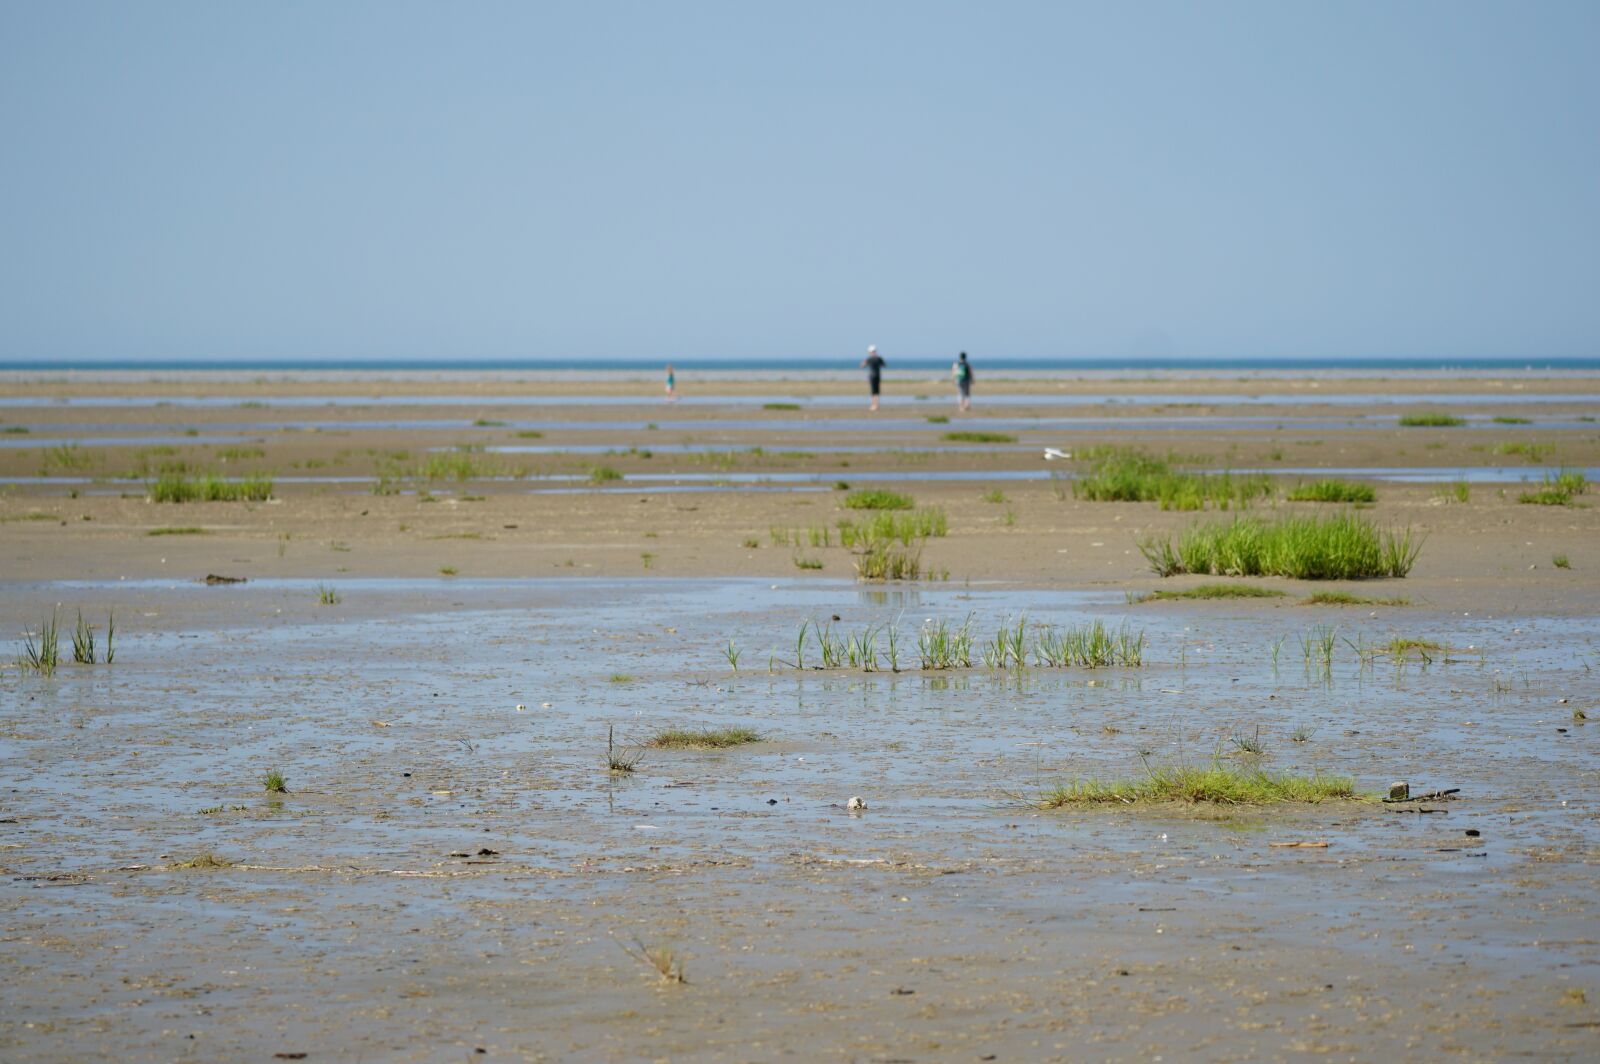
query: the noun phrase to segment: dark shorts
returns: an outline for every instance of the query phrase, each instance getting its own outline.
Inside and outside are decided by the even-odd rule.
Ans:
[[[869,387],[871,395],[876,396],[880,394],[880,378],[874,376],[869,378]]]
[[[971,391],[971,384],[970,380],[959,380],[957,384],[960,395],[964,397],[970,397]]]

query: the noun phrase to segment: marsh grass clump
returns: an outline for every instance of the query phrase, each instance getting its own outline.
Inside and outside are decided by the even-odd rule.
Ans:
[[[73,634],[73,658],[75,663],[92,665],[96,663],[96,639],[91,625],[86,622],[80,609],[76,617],[76,622]]]
[[[1252,517],[1236,517],[1230,521],[1197,523],[1184,530],[1175,543],[1170,535],[1155,534],[1137,540],[1139,548],[1157,575],[1281,576],[1297,579],[1365,579],[1405,576],[1412,568],[1423,542],[1408,527],[1402,531],[1377,529],[1372,523],[1352,513],[1331,516],[1285,517],[1271,523]]]
[[[946,415],[926,415],[926,421],[931,424],[949,424],[950,418]]]
[[[173,869],[184,870],[226,870],[234,867],[234,862],[210,852],[205,852],[185,861],[175,863],[169,866]]]
[[[1542,444],[1531,441],[1523,442],[1514,441],[1497,443],[1493,448],[1493,453],[1498,456],[1520,456],[1530,462],[1539,462],[1554,452],[1554,446],[1550,444]]]
[[[640,940],[635,938],[631,949],[625,945],[621,948],[642,963],[655,970],[662,981],[673,984],[686,984],[684,958],[667,945],[647,946]]]
[[[1496,415],[1491,418],[1492,422],[1496,424],[1510,424],[1521,425],[1532,424],[1531,419],[1519,416],[1503,415]]]
[[[1470,501],[1471,486],[1469,482],[1464,480],[1457,480],[1435,492],[1435,498],[1445,502],[1452,502],[1464,504]]]
[[[1300,640],[1305,664],[1308,669],[1314,664],[1318,664],[1324,672],[1331,670],[1333,654],[1337,644],[1337,626],[1317,625],[1301,635]]]
[[[624,475],[613,467],[601,465],[592,467],[588,471],[589,482],[597,484],[624,480]]]
[[[1387,642],[1368,648],[1360,648],[1366,657],[1388,656],[1398,665],[1414,654],[1425,664],[1431,664],[1436,655],[1444,657],[1448,662],[1449,646],[1434,640],[1412,637],[1394,637]]]
[[[1570,560],[1566,554],[1557,554],[1552,556],[1552,565],[1557,568],[1570,570],[1571,566]]]
[[[906,512],[876,512],[860,521],[841,520],[838,525],[840,545],[847,548],[862,546],[870,547],[879,543],[896,542],[908,547],[921,540],[932,537],[945,537],[948,532],[948,519],[944,509],[937,507],[929,507]]]
[[[271,768],[260,778],[265,791],[272,794],[288,794],[285,775],[277,768]]]
[[[1316,592],[1302,600],[1305,605],[1350,606],[1376,605],[1381,606],[1407,606],[1411,604],[1408,599],[1397,597],[1368,597],[1340,591]]]
[[[881,541],[870,545],[856,556],[854,564],[859,580],[867,581],[917,580],[922,577],[921,546],[907,547]]]
[[[1048,625],[1040,626],[1034,635],[1033,650],[1036,664],[1042,667],[1140,667],[1146,638],[1143,632],[1133,633],[1125,627],[1112,630],[1098,619],[1087,625],[1071,626],[1058,630]],[[1018,665],[1022,664],[1016,652],[1020,647],[1020,624],[1013,634],[1011,657]]]
[[[885,489],[862,489],[849,492],[843,500],[843,505],[849,509],[866,510],[911,510],[915,504],[912,497]]]
[[[176,503],[228,501],[244,501],[261,502],[271,498],[273,483],[270,477],[250,476],[232,481],[210,474],[192,476],[178,472],[162,473],[157,480],[147,485],[147,499],[157,503]]]
[[[824,568],[824,564],[822,560],[818,558],[806,556],[797,553],[793,555],[793,563],[795,567],[804,570],[820,570]]]
[[[652,738],[650,745],[659,748],[692,749],[721,749],[761,742],[764,737],[753,729],[741,725],[721,728],[691,729],[674,728],[661,730]]]
[[[972,667],[972,656],[971,615],[958,627],[943,619],[925,626],[919,631],[917,647],[922,669],[929,670],[964,669]]]
[[[203,535],[208,534],[206,529],[196,526],[162,526],[150,530],[145,534],[150,537],[192,535]]]
[[[633,773],[642,758],[642,752],[628,753],[616,745],[614,738],[614,726],[608,726],[607,755],[607,767],[610,774],[619,775]]]
[[[481,444],[462,444],[452,450],[428,454],[415,469],[412,474],[418,479],[428,481],[450,481],[463,482],[471,480],[509,475],[511,470],[505,463],[483,456]]]
[[[942,439],[946,441],[986,444],[1008,444],[1017,442],[1018,437],[1013,434],[990,431],[961,430],[942,433]]]
[[[1264,805],[1294,803],[1314,804],[1331,801],[1367,801],[1370,797],[1356,791],[1353,779],[1335,776],[1279,774],[1252,767],[1226,764],[1218,756],[1206,767],[1184,765],[1149,768],[1143,778],[1107,783],[1092,779],[1073,781],[1041,794],[1036,803],[1046,810],[1079,805],[1168,803],[1234,805]]]
[[[1370,485],[1360,484],[1334,479],[1328,479],[1306,484],[1297,485],[1286,497],[1290,501],[1300,501],[1338,503],[1373,503],[1376,499],[1376,492]]]
[[[769,402],[762,405],[762,409],[772,411],[797,411],[801,409],[801,404],[794,402]]]
[[[1229,741],[1240,753],[1254,757],[1259,757],[1265,754],[1266,748],[1260,737],[1260,728],[1258,724],[1251,734],[1236,733],[1230,737]]]
[[[45,677],[53,676],[59,663],[59,629],[58,614],[53,610],[51,617],[41,624],[36,638],[34,632],[24,631],[23,652],[17,663],[20,669],[34,671]]]
[[[343,598],[335,588],[319,584],[316,589],[318,604],[326,606],[339,605]]]
[[[1518,499],[1519,503],[1527,504],[1573,506],[1573,499],[1587,490],[1586,478],[1581,470],[1563,468],[1553,475],[1546,474],[1538,491],[1521,493]]]
[[[1455,415],[1444,413],[1419,413],[1403,415],[1399,418],[1399,425],[1403,427],[1458,427],[1467,423],[1465,419]]]
[[[1282,597],[1287,593],[1278,589],[1245,584],[1204,584],[1181,590],[1156,590],[1141,597],[1138,601],[1238,599],[1249,598],[1273,598]]]
[[[1270,497],[1273,491],[1270,479],[1264,475],[1202,474],[1174,471],[1169,461],[1153,457],[1136,448],[1109,447],[1091,450],[1086,457],[1091,463],[1089,473],[1072,483],[1072,496],[1090,501],[1158,502],[1163,510],[1200,510],[1209,505],[1222,509],[1247,506],[1255,499]]]

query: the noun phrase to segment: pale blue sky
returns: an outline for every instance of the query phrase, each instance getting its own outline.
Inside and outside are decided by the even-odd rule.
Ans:
[[[4,3],[0,15],[0,359],[444,358],[855,358],[872,341],[890,358],[942,356],[961,348],[993,357],[1552,357],[1600,354],[1600,2],[856,3]]]

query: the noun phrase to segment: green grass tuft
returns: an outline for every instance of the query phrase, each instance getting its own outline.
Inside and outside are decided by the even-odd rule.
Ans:
[[[1355,790],[1354,781],[1346,777],[1276,774],[1262,770],[1228,765],[1216,759],[1207,767],[1180,766],[1152,768],[1143,779],[1107,783],[1091,779],[1064,784],[1039,796],[1037,805],[1050,809],[1076,805],[1166,803],[1249,805],[1371,800]]]
[[[865,581],[919,580],[923,573],[921,559],[922,548],[920,542],[915,546],[902,546],[884,540],[870,544],[855,557],[854,565],[859,579]]]
[[[1005,444],[1016,443],[1018,438],[1012,434],[989,431],[975,431],[968,430],[944,432],[941,438],[946,441],[988,444]]]
[[[208,534],[205,529],[195,526],[164,526],[149,530],[146,535],[151,537],[162,536],[189,535],[201,535]]]
[[[1466,419],[1454,415],[1441,413],[1406,414],[1399,418],[1399,425],[1406,427],[1456,427],[1466,424]]]
[[[796,411],[801,409],[801,404],[793,402],[770,402],[762,404],[762,409],[774,411]]]
[[[1386,598],[1361,596],[1345,592],[1329,591],[1315,593],[1302,600],[1305,605],[1353,606],[1366,605],[1393,606],[1406,606],[1410,604],[1409,599],[1394,597]]]
[[[1270,479],[1264,475],[1200,474],[1174,471],[1168,461],[1158,459],[1133,448],[1108,447],[1093,449],[1085,455],[1092,465],[1086,475],[1073,483],[1073,496],[1091,501],[1157,501],[1163,510],[1200,510],[1209,505],[1224,509],[1234,506],[1247,506],[1253,499],[1269,497],[1273,491]]]
[[[662,748],[721,749],[763,741],[763,736],[752,728],[739,726],[711,729],[666,729],[659,732],[651,739],[650,746]]]
[[[588,479],[593,483],[600,483],[620,481],[624,479],[624,475],[613,467],[605,466],[597,466],[589,468]]]
[[[1327,502],[1342,503],[1371,503],[1376,501],[1376,491],[1369,485],[1352,483],[1334,479],[1330,479],[1299,485],[1286,496],[1289,501]]]
[[[1587,490],[1586,478],[1581,471],[1574,469],[1563,469],[1554,475],[1546,474],[1541,488],[1537,491],[1521,493],[1518,502],[1525,504],[1552,505],[1568,506],[1573,504],[1573,499]]]
[[[1203,584],[1192,588],[1177,590],[1160,590],[1154,591],[1143,597],[1142,601],[1226,599],[1253,598],[1273,598],[1285,596],[1285,592],[1281,590],[1242,584]]]
[[[261,780],[265,790],[269,793],[279,794],[287,793],[286,780],[282,772],[277,767],[266,771]]]
[[[844,506],[851,509],[872,510],[908,510],[913,508],[915,504],[912,497],[885,489],[863,489],[848,493],[843,501]]]
[[[1175,542],[1170,535],[1153,534],[1136,541],[1154,572],[1164,577],[1183,573],[1229,576],[1280,576],[1298,579],[1364,579],[1405,576],[1414,564],[1423,542],[1408,528],[1402,531],[1380,530],[1359,515],[1343,514],[1334,516],[1286,517],[1270,523],[1251,517],[1192,524]]]
[[[162,474],[156,481],[147,485],[147,496],[150,501],[158,503],[175,503],[225,501],[265,501],[271,498],[273,483],[269,477],[249,476],[233,482],[210,474],[194,477],[175,472]]]

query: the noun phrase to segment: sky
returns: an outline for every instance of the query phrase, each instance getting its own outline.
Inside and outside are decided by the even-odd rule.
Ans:
[[[889,361],[971,352],[981,358],[1597,358],[1600,348],[1600,2],[975,2],[637,3],[77,2],[0,4],[0,360],[660,359],[856,360],[875,342]]]

